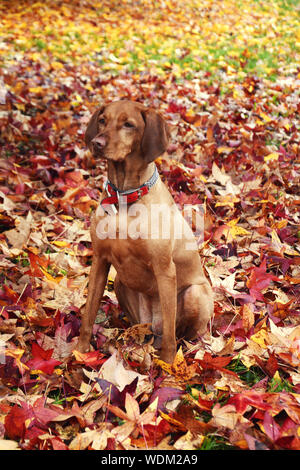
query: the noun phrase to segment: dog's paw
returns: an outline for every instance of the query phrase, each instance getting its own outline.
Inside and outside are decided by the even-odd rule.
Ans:
[[[171,346],[166,347],[162,346],[162,347],[159,354],[161,360],[167,363],[172,364],[174,360],[176,353],[176,347],[169,347]]]
[[[73,349],[74,350],[79,351],[81,353],[86,353],[90,351],[90,344],[79,340]]]

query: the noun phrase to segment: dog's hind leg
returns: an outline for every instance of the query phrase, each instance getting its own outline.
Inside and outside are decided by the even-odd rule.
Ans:
[[[204,284],[200,285],[192,285],[186,288],[178,297],[178,303],[177,326],[176,330],[178,338],[184,338],[188,340],[194,339],[196,337],[205,333],[209,322],[213,314],[213,297],[210,285],[208,284]]]
[[[151,323],[152,319],[151,308],[151,304],[148,298],[144,295],[126,286],[122,283],[117,275],[114,282],[114,289],[121,309],[125,313],[129,320],[131,324],[144,323]]]

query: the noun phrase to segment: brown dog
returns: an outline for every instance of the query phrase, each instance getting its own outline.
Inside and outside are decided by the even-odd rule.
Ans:
[[[83,317],[77,349],[83,352],[88,351],[94,322],[105,287],[111,263],[117,271],[114,287],[121,308],[132,323],[151,323],[153,333],[158,339],[155,344],[160,346],[160,358],[171,363],[176,353],[176,336],[191,339],[205,332],[213,311],[213,297],[211,288],[203,273],[200,258],[192,231],[186,224],[166,186],[159,178],[154,161],[158,157],[166,150],[169,134],[167,125],[162,117],[152,109],[148,109],[136,102],[122,100],[110,104],[97,110],[93,115],[86,130],[85,140],[94,156],[107,159],[109,183],[100,205],[91,222],[91,235],[93,251],[93,258],[89,281],[88,296]],[[157,222],[157,208],[163,207],[163,215],[169,222],[169,235],[165,236],[162,219]],[[181,238],[175,235],[176,229],[181,223],[184,227],[184,234]],[[109,236],[104,237],[104,230],[109,224],[115,228],[115,232],[108,230]],[[130,223],[135,229],[129,236]],[[122,222],[129,229],[124,232]],[[137,214],[137,206],[141,214]]]

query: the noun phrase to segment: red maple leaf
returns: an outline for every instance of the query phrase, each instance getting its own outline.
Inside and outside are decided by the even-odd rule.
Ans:
[[[198,360],[202,368],[202,369],[206,370],[208,369],[219,370],[227,373],[236,377],[238,376],[235,372],[225,369],[226,366],[231,362],[232,358],[230,357],[214,357],[209,353],[205,352],[205,353],[202,360]]]
[[[98,350],[85,353],[82,353],[74,349],[73,354],[75,357],[77,363],[86,364],[84,365],[93,367],[103,364],[107,359],[108,358],[104,358],[104,354],[100,353]]]
[[[26,429],[25,423],[32,417],[32,412],[31,408],[25,402],[22,407],[15,405],[11,408],[10,412],[6,415],[4,425],[5,423],[5,428],[7,436],[11,439],[17,439],[22,438],[24,434]]]
[[[61,364],[61,362],[51,358],[53,353],[53,349],[47,350],[47,351],[40,347],[37,343],[32,343],[32,356],[34,357],[25,364],[32,370],[39,370],[47,374],[52,374],[55,367]]]
[[[271,281],[281,281],[274,275],[266,272],[266,259],[264,259],[259,267],[255,267],[251,269],[250,277],[247,282],[247,286],[249,289],[251,296],[258,300],[264,301],[264,298],[262,294],[262,290],[268,287]]]
[[[36,255],[36,254],[30,251],[28,251],[28,255],[30,262],[30,270],[25,273],[30,275],[31,276],[38,277],[42,277],[45,275],[44,274],[40,268],[42,267],[46,269],[48,268],[49,262],[45,257]]]
[[[239,393],[229,399],[227,403],[235,406],[237,412],[242,414],[246,412],[249,405],[256,409],[267,411],[272,409],[272,404],[266,402],[267,401],[269,394],[250,390],[248,390],[241,393]]]

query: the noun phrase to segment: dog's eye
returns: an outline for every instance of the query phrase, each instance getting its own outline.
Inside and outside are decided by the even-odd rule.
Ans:
[[[132,128],[135,126],[130,122],[126,121],[124,124],[124,127],[128,128]]]
[[[105,120],[106,119],[103,118],[99,119],[98,123],[101,125],[104,125],[105,124]]]

